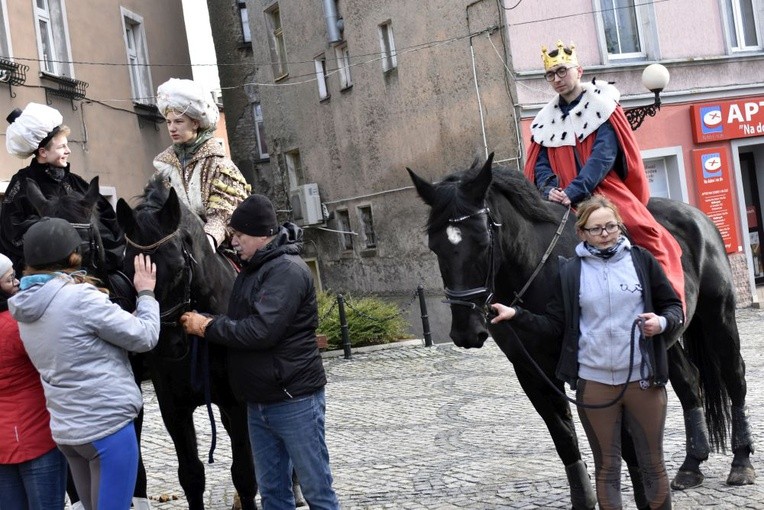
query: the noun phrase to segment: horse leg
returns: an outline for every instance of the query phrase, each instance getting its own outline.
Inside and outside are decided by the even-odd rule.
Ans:
[[[256,510],[255,498],[257,487],[248,430],[246,405],[238,403],[231,403],[227,405],[218,405],[221,412],[221,421],[231,440],[232,458],[231,474],[233,483],[240,500],[241,510]]]
[[[205,476],[203,464],[198,457],[198,452],[196,434],[193,419],[194,405],[180,405],[173,401],[174,397],[169,388],[165,388],[155,383],[156,392],[161,414],[165,427],[173,441],[178,461],[178,478],[187,500],[189,510],[204,510],[203,495],[205,484]]]
[[[732,320],[713,321],[718,327],[718,332],[709,332],[716,341],[719,348],[716,352],[720,368],[720,373],[731,402],[731,444],[734,457],[726,483],[730,485],[742,485],[753,484],[756,476],[750,457],[754,450],[751,427],[749,422],[746,404],[747,385],[745,378],[745,365],[740,352],[739,336],[736,323]],[[722,312],[722,317],[734,317],[734,303],[727,303],[727,309]],[[704,329],[712,328],[711,324],[706,324]]]
[[[581,457],[574,424],[570,408],[566,400],[553,391],[547,386],[545,381],[539,379],[538,373],[518,368],[523,365],[518,364],[514,365],[516,374],[521,386],[539,415],[544,421],[555,445],[556,450],[564,465],[569,484],[572,504],[573,509],[594,509],[597,501],[586,466]],[[563,385],[558,381],[555,385],[563,391]]]
[[[142,407],[140,412],[133,422],[136,434],[138,445],[138,468],[135,488],[134,490],[132,504],[133,510],[151,510],[147,494],[147,477],[145,468],[142,457],[141,438],[142,427],[144,412]],[[131,354],[129,358],[135,381],[142,394],[142,383],[144,375],[143,355]]]
[[[709,433],[706,424],[700,391],[700,381],[698,369],[691,363],[678,340],[668,349],[669,377],[673,388],[683,408],[686,440],[686,452],[685,459],[671,483],[671,488],[675,490],[682,490],[700,485],[704,481],[704,476],[700,469],[700,464],[707,459],[710,451]]]

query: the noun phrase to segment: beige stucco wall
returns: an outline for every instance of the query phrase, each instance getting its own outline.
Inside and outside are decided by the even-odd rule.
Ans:
[[[72,170],[87,179],[99,174],[101,186],[114,186],[118,196],[129,198],[139,193],[151,173],[153,157],[171,143],[163,124],[139,121],[133,108],[120,6],[142,17],[146,36],[153,89],[171,77],[191,78],[191,69],[180,0],[67,0],[65,4],[72,61],[74,61],[74,78],[88,83],[86,99],[73,102],[63,98],[51,98],[51,105],[62,113],[65,123],[71,128],[70,145],[72,152],[70,160]],[[55,86],[47,80],[41,80],[35,31],[32,0],[6,0],[14,59],[29,66],[25,83],[12,89],[18,97],[10,98],[7,85],[0,83],[0,117],[4,117],[14,108],[23,108],[30,102],[46,103],[45,91],[40,86]],[[0,151],[0,180],[6,181],[19,169],[29,163],[10,156],[4,149]]]

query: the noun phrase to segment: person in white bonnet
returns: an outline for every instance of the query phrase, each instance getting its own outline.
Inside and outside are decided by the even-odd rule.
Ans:
[[[220,114],[209,93],[200,85],[192,80],[172,78],[157,88],[157,106],[166,120],[168,131],[173,144],[155,158],[154,163],[157,173],[166,179],[175,190],[182,202],[205,221],[205,230],[214,249],[226,240],[226,227],[233,211],[250,194],[250,187],[237,167],[226,155],[222,140],[212,137]]]
[[[71,153],[68,143],[69,127],[62,124],[63,118],[60,112],[46,105],[30,102],[23,110],[16,109],[6,118],[10,124],[6,131],[6,146],[9,153],[21,159],[32,158],[30,165],[16,172],[9,184],[0,211],[0,245],[3,251],[12,260],[17,273],[21,274],[24,268],[23,251],[23,235],[32,224],[39,220],[39,215],[27,197],[27,179],[33,179],[47,199],[58,194],[75,192],[85,194],[90,184],[70,170],[69,157]],[[106,198],[100,195],[96,205],[99,221],[99,230],[106,257],[105,264],[107,270],[121,269],[122,255],[124,248],[124,236],[118,224],[114,210]]]

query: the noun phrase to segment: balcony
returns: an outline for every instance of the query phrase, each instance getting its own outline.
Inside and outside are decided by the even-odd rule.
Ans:
[[[13,85],[22,85],[26,79],[26,73],[30,68],[26,65],[14,62],[4,58],[0,58],[0,83],[7,83],[9,86],[10,97],[15,99],[16,95],[12,88]]]
[[[86,98],[86,90],[88,86],[86,82],[63,76],[53,75],[48,73],[42,72],[40,76],[44,83],[49,82],[55,86],[42,85],[45,90],[47,104],[51,106],[52,102],[51,97],[59,97],[69,99],[71,102],[73,110],[78,110],[74,101]]]

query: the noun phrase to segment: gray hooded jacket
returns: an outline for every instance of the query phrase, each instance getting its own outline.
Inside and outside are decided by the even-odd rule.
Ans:
[[[128,358],[128,351],[142,352],[150,350],[157,344],[159,333],[159,305],[151,295],[145,295],[138,298],[135,316],[109,301],[108,296],[90,284],[77,284],[68,276],[62,275],[20,291],[8,300],[10,313],[18,322],[23,344],[32,362],[40,373],[49,412],[52,435],[56,443],[64,445],[81,445],[101,439],[119,430],[135,418],[143,405],[140,391],[135,382]]]

